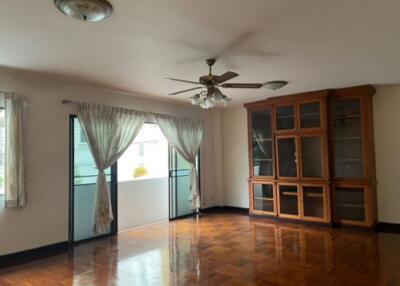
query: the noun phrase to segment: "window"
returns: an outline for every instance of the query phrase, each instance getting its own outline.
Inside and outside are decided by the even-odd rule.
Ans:
[[[143,179],[166,177],[168,176],[168,143],[166,139],[163,135],[158,125],[145,123],[133,142],[120,158],[118,161],[118,181],[129,181]]]
[[[143,157],[144,155],[144,143],[140,143],[138,144],[139,148],[139,156]]]
[[[0,195],[4,195],[4,188],[5,168],[5,112],[3,108],[1,108],[0,111]]]
[[[79,133],[79,143],[82,144],[87,144],[85,135],[83,129],[80,128],[80,125],[79,128],[76,129],[80,130]]]
[[[98,173],[97,168],[92,156],[83,131],[79,122],[78,118],[75,118],[73,123],[74,135],[74,185],[77,186],[88,185],[92,185],[96,184],[97,178]],[[108,168],[105,170],[107,181],[110,181],[111,177],[111,168]]]

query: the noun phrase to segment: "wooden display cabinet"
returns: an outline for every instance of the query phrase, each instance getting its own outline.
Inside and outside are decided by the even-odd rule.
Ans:
[[[274,182],[260,182],[254,181],[249,184],[250,192],[250,201],[251,209],[252,213],[256,214],[277,215],[276,198],[276,191]]]
[[[250,176],[249,180],[250,210],[251,214],[265,214],[294,219],[328,223],[339,223],[372,227],[376,222],[376,190],[372,111],[372,95],[376,92],[371,85],[331,90],[324,90],[271,98],[261,101],[244,104],[248,111],[249,149]],[[261,199],[258,194],[269,194]]]

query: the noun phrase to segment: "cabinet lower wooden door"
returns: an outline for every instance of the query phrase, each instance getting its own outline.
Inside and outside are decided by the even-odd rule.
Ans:
[[[329,220],[329,206],[327,192],[326,188],[322,185],[309,185],[305,184],[301,186],[302,206],[302,219],[310,221],[317,221],[324,222]]]
[[[366,186],[339,185],[333,187],[334,211],[334,218],[336,222],[355,225],[368,226],[372,225],[372,218],[370,214],[369,207],[370,197],[370,189]]]
[[[300,211],[301,208],[300,203],[299,189],[297,184],[285,183],[281,183],[283,184],[278,184],[279,206],[279,216],[285,218],[301,218]]]
[[[269,214],[276,215],[275,194],[275,189],[273,183],[264,183],[252,182],[251,187],[252,212],[255,213]]]

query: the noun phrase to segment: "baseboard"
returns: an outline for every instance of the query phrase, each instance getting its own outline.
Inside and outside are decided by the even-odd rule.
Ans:
[[[391,233],[400,234],[400,224],[390,223],[382,222],[380,222],[376,225],[375,230],[375,231],[380,232],[387,233]]]
[[[32,261],[49,257],[57,255],[66,252],[69,248],[70,244],[66,241],[41,247],[33,249],[23,251],[15,253],[8,254],[0,256],[0,268],[5,268],[13,266],[27,263]]]
[[[245,208],[232,206],[213,206],[215,207],[211,207],[204,209],[202,209],[201,212],[206,213],[233,213],[240,214],[249,215],[249,208]]]

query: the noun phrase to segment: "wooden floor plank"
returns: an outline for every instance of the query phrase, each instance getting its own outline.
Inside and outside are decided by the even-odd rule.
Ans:
[[[400,285],[400,235],[386,233],[358,232],[346,230],[286,224],[263,219],[256,219],[237,214],[225,214],[220,213],[204,215],[197,219],[189,218],[150,226],[122,233],[115,237],[95,241],[79,245],[69,253],[14,267],[0,270],[0,286],[48,286],[85,285],[126,286],[137,285],[141,286],[154,285],[234,285],[325,285]]]

